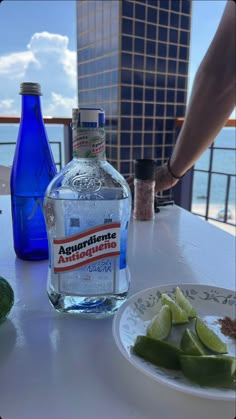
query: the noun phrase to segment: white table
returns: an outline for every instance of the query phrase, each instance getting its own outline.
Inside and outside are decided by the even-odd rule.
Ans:
[[[104,320],[87,320],[56,312],[49,303],[46,292],[47,262],[27,262],[16,258],[12,244],[12,237],[9,196],[1,196],[0,207],[4,212],[0,215],[0,275],[8,279],[15,291],[15,304],[7,321],[0,326],[0,418],[5,419],[78,419],[82,418],[127,419],[190,419],[233,419],[235,415],[235,403],[203,399],[182,393],[155,382],[130,365],[117,349],[112,336],[112,318]],[[142,289],[166,283],[201,283],[235,289],[235,238],[180,208],[174,207],[163,207],[154,222],[141,222],[133,221],[130,228],[129,261],[132,282],[130,295]]]

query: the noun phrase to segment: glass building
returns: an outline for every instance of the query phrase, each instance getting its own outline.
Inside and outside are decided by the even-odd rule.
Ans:
[[[191,15],[191,0],[147,0],[143,1],[127,0],[118,1],[114,0],[78,0],[77,5],[77,49],[78,71],[78,100],[79,106],[100,106],[104,108],[106,113],[106,137],[107,159],[124,175],[129,175],[133,173],[133,160],[139,158],[152,158],[161,164],[169,157],[176,137],[175,122],[176,118],[184,116],[186,107]]]

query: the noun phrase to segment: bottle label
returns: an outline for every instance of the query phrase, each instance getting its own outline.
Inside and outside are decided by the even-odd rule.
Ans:
[[[54,267],[54,272],[57,273],[68,272],[99,261],[110,258],[117,258],[120,254],[120,223],[110,223],[95,227],[80,233],[67,237],[55,239],[53,241]]]
[[[76,130],[74,127],[73,136],[73,157],[97,159],[105,160],[105,131],[103,128],[99,129],[90,129],[92,130],[77,128]]]

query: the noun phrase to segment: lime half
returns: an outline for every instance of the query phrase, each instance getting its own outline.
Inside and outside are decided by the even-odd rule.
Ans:
[[[159,339],[162,340],[166,339],[169,335],[171,330],[172,324],[172,316],[170,307],[167,305],[163,305],[158,313],[154,316],[149,325],[147,329],[147,336],[149,336],[155,339]]]
[[[197,316],[197,314],[195,310],[193,309],[192,305],[189,300],[185,297],[182,291],[179,287],[176,287],[176,292],[175,294],[176,298],[176,302],[187,314],[189,318],[193,318]]]
[[[0,276],[0,323],[1,323],[5,320],[11,309],[13,305],[14,301],[14,292],[11,286],[8,282],[7,280]]]
[[[201,342],[198,338],[194,332],[187,328],[184,332],[181,339],[180,343],[180,347],[184,354],[189,355],[201,356],[206,354],[206,352]]]
[[[172,315],[172,323],[175,324],[180,324],[187,323],[188,321],[188,316],[186,312],[167,294],[165,293],[163,293],[161,297],[162,304],[164,305],[168,305],[170,308]]]
[[[133,352],[137,355],[150,362],[158,366],[167,368],[168,369],[180,369],[180,356],[182,352],[179,348],[174,345],[161,340],[157,340],[152,338],[148,336],[138,336],[133,347]]]
[[[218,387],[218,386],[234,388],[235,384],[234,377],[236,365],[236,358],[232,357],[215,355],[195,356],[181,355],[180,358],[181,368],[183,373],[187,378],[196,383],[205,386],[211,386]]]
[[[224,343],[216,333],[205,324],[203,320],[198,317],[196,319],[195,328],[197,335],[202,343],[210,350],[215,353],[220,354],[227,353],[227,347],[226,343]]]

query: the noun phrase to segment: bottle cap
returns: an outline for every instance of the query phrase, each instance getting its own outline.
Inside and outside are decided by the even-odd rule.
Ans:
[[[136,159],[134,163],[134,176],[136,179],[145,180],[155,180],[155,169],[156,165],[154,160],[148,159]]]
[[[20,90],[19,94],[22,95],[33,95],[38,96],[42,95],[41,90],[41,88],[40,84],[36,83],[28,82],[22,82],[20,86]]]
[[[78,109],[78,127],[83,128],[91,128],[104,127],[105,125],[105,113],[103,109],[101,108],[83,108],[83,107]]]

